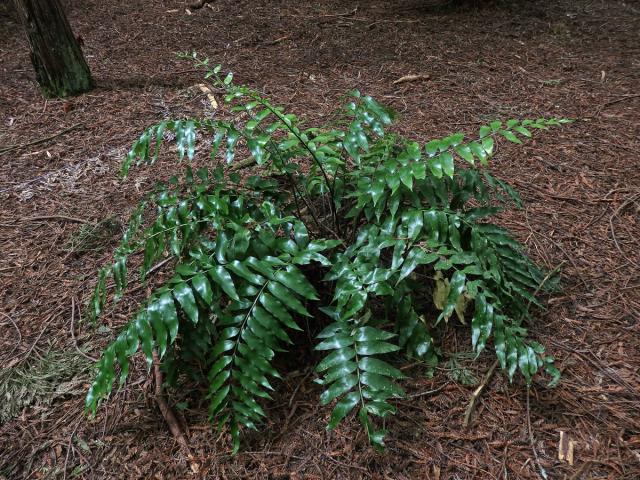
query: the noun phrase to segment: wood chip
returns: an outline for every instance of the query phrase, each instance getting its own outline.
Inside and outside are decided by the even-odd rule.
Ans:
[[[207,85],[203,84],[198,84],[199,89],[204,93],[206,94],[208,99],[211,106],[214,110],[218,109],[218,104],[213,93],[209,87]]]
[[[558,447],[558,460],[566,462],[573,466],[574,464],[574,454],[575,442],[569,439],[569,435],[562,431],[560,433],[560,439]]]

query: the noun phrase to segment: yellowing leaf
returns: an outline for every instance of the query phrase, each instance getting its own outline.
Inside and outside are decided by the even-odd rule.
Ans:
[[[465,311],[469,301],[468,297],[464,293],[458,297],[455,308],[455,311],[459,319],[462,324],[466,325],[466,322],[464,316]]]
[[[435,282],[435,288],[433,292],[433,301],[436,308],[440,310],[444,310],[449,293],[450,289],[448,279],[444,279],[442,274],[439,270],[434,277]]]

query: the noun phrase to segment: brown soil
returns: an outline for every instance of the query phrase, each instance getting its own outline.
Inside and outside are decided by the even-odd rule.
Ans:
[[[496,374],[483,396],[469,428],[462,428],[463,412],[475,387],[454,381],[445,361],[431,380],[416,366],[407,369],[409,398],[399,402],[399,413],[388,421],[387,452],[374,453],[354,419],[328,434],[323,428],[331,410],[317,406],[318,389],[306,364],[291,370],[280,385],[261,433],[244,436],[243,453],[231,457],[227,436],[219,436],[207,425],[206,408],[194,403],[180,412],[200,471],[194,475],[153,402],[153,387],[141,361],[125,386],[104,403],[95,421],[83,416],[83,392],[90,376],[81,373],[75,389],[55,396],[50,405],[37,403],[20,410],[17,417],[0,425],[0,477],[15,478],[317,478],[514,479],[541,478],[535,455],[550,478],[639,479],[640,471],[640,224],[640,3],[594,0],[472,2],[456,9],[438,9],[421,0],[338,2],[220,0],[188,14],[182,0],[151,1],[67,1],[70,23],[84,41],[84,50],[98,85],[92,93],[65,100],[43,100],[35,86],[27,44],[6,3],[0,3],[0,153],[0,176],[0,362],[5,369],[31,363],[51,351],[75,353],[79,344],[94,357],[141,298],[139,292],[103,321],[111,328],[94,331],[75,315],[72,337],[72,307],[89,299],[97,267],[109,261],[119,233],[108,233],[104,244],[73,253],[67,246],[84,225],[66,216],[94,223],[111,217],[122,222],[167,165],[141,171],[125,184],[116,175],[123,154],[142,128],[163,118],[203,114],[207,98],[194,88],[202,76],[173,53],[195,49],[235,72],[237,81],[255,86],[311,123],[326,121],[347,90],[357,87],[400,111],[399,131],[420,141],[456,130],[473,132],[481,122],[497,118],[556,116],[576,118],[577,123],[539,135],[523,148],[502,147],[493,170],[519,188],[527,209],[503,217],[503,223],[517,232],[537,260],[551,270],[562,263],[564,287],[531,331],[555,355],[563,376],[559,387],[548,390],[541,379],[534,383],[528,406],[525,386]],[[561,430],[576,444],[574,465],[557,459]],[[469,373],[481,378],[493,360],[488,355],[475,362],[460,358]],[[464,333],[451,332],[450,345],[469,350]],[[393,81],[406,74],[430,75],[428,79],[397,84]],[[189,398],[177,392],[170,397],[172,405]],[[61,132],[57,137],[36,144],[24,145]]]

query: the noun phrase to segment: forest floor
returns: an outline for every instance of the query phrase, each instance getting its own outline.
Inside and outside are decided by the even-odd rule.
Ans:
[[[325,1],[218,0],[203,9],[187,11],[182,0],[125,1],[72,0],[65,2],[73,31],[81,37],[97,86],[91,93],[64,100],[44,100],[37,90],[25,39],[6,2],[0,3],[0,478],[245,478],[534,479],[545,473],[551,479],[640,479],[640,45],[640,3],[592,0],[475,2],[480,5],[443,11],[419,0]],[[501,222],[526,243],[529,253],[548,270],[561,266],[563,291],[548,300],[548,310],[540,313],[530,333],[554,355],[563,374],[560,386],[550,389],[538,378],[529,393],[520,379],[510,385],[500,372],[491,380],[467,429],[461,423],[470,396],[493,360],[488,353],[473,363],[467,334],[451,327],[442,363],[431,379],[418,364],[406,369],[408,398],[399,402],[399,413],[387,421],[387,451],[373,452],[353,418],[329,434],[324,428],[331,408],[318,406],[311,360],[293,365],[279,385],[262,431],[244,436],[242,452],[232,457],[227,434],[218,435],[207,422],[206,408],[193,402],[187,392],[171,392],[170,399],[184,424],[199,470],[194,474],[168,429],[153,399],[153,387],[142,361],[136,363],[126,385],[112,394],[92,420],[82,414],[92,361],[144,297],[138,290],[93,328],[80,317],[95,285],[97,268],[109,261],[130,211],[171,163],[141,170],[126,183],[116,175],[123,155],[144,127],[165,118],[209,114],[207,99],[197,87],[203,76],[173,52],[195,50],[235,72],[236,82],[250,84],[312,124],[325,123],[349,89],[358,88],[400,112],[398,131],[419,141],[456,131],[472,133],[486,120],[546,116],[575,118],[576,123],[539,134],[523,147],[502,145],[491,168],[521,191],[526,209],[501,216]],[[561,431],[574,445],[573,463],[557,460]],[[407,74],[424,75],[419,81],[394,83]]]

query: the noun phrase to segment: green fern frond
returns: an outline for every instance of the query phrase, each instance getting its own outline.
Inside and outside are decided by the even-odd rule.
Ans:
[[[220,331],[219,337],[211,351],[213,365],[209,373],[210,417],[221,419],[222,424],[229,423],[235,452],[239,447],[239,433],[242,426],[253,430],[265,415],[257,400],[271,398],[268,392],[273,389],[267,377],[281,378],[279,374],[271,364],[275,354],[292,342],[286,330],[300,330],[294,319],[295,315],[311,316],[302,302],[306,300],[318,300],[318,295],[313,286],[296,266],[273,257],[267,256],[261,258],[251,257],[228,264],[228,289],[238,293],[237,298],[228,305],[216,323]]]
[[[389,401],[394,398],[404,398],[404,392],[394,381],[403,378],[402,372],[377,356],[397,351],[400,347],[388,341],[396,335],[368,325],[357,326],[357,322],[339,320],[326,327],[317,337],[322,341],[316,346],[316,350],[331,352],[321,361],[316,370],[324,376],[317,382],[327,387],[320,397],[320,403],[324,406],[338,399],[326,429],[334,429],[354,408],[358,406],[358,416],[372,445],[381,450],[384,446],[384,430],[376,429],[369,417],[371,415],[383,418],[395,413],[395,408]]]

